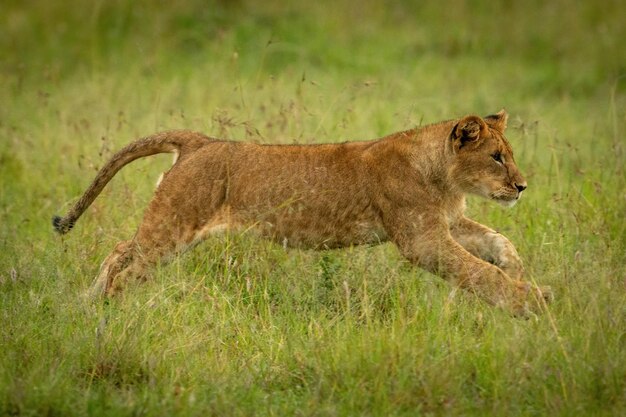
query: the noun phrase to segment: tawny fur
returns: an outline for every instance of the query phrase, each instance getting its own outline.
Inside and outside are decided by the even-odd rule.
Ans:
[[[466,194],[476,194],[510,206],[518,200],[527,184],[515,164],[511,147],[503,135],[508,115],[503,111],[484,118],[472,116],[393,134],[379,140],[317,145],[265,145],[217,140],[189,131],[163,132],[134,142],[114,155],[81,198],[64,218],[55,217],[52,222],[59,233],[67,232],[115,174],[125,165],[137,158],[163,152],[177,152],[179,157],[160,183],[137,232],[131,240],[119,243],[105,260],[93,285],[93,293],[115,294],[130,280],[147,278],[151,267],[210,235],[230,230],[251,230],[290,247],[322,249],[390,241],[414,264],[517,314],[523,314],[540,306],[539,299],[548,297],[549,291],[539,289],[522,280],[523,266],[515,248],[504,236],[464,216]]]

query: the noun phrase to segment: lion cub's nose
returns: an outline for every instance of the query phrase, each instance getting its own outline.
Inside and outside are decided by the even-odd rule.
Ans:
[[[515,186],[520,193],[526,189],[527,187],[527,183],[519,184],[515,183]]]

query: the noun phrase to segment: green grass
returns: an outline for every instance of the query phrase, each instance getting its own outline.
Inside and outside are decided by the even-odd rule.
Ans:
[[[0,415],[276,415],[478,415],[625,415],[626,411],[626,93],[626,31],[623,2],[466,1],[411,3],[333,1],[289,6],[277,0],[265,2],[137,1],[118,0],[94,2],[4,1],[0,18],[0,400]],[[119,174],[66,238],[53,234],[50,217],[68,209],[109,155],[130,140],[166,128],[191,128],[218,137],[274,143],[311,143],[373,138],[392,132],[469,113],[490,114],[504,107],[511,113],[508,135],[530,186],[522,202],[510,211],[477,199],[470,199],[470,216],[505,233],[516,244],[531,278],[556,290],[556,302],[536,320],[516,320],[403,261],[392,245],[323,252],[287,251],[272,243],[235,235],[208,241],[156,272],[153,280],[103,304],[81,298],[111,247],[134,232],[159,174],[169,166],[169,156],[136,161]]]

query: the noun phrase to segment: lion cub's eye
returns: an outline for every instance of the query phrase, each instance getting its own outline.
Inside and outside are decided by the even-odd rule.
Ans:
[[[491,155],[493,159],[497,162],[501,164],[503,164],[503,161],[501,153],[497,152]]]

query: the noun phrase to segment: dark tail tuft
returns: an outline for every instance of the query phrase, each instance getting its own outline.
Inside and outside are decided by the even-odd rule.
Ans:
[[[74,225],[74,221],[70,219],[66,218],[63,218],[59,216],[55,215],[52,219],[52,223],[56,231],[60,234],[64,234],[70,231]]]

